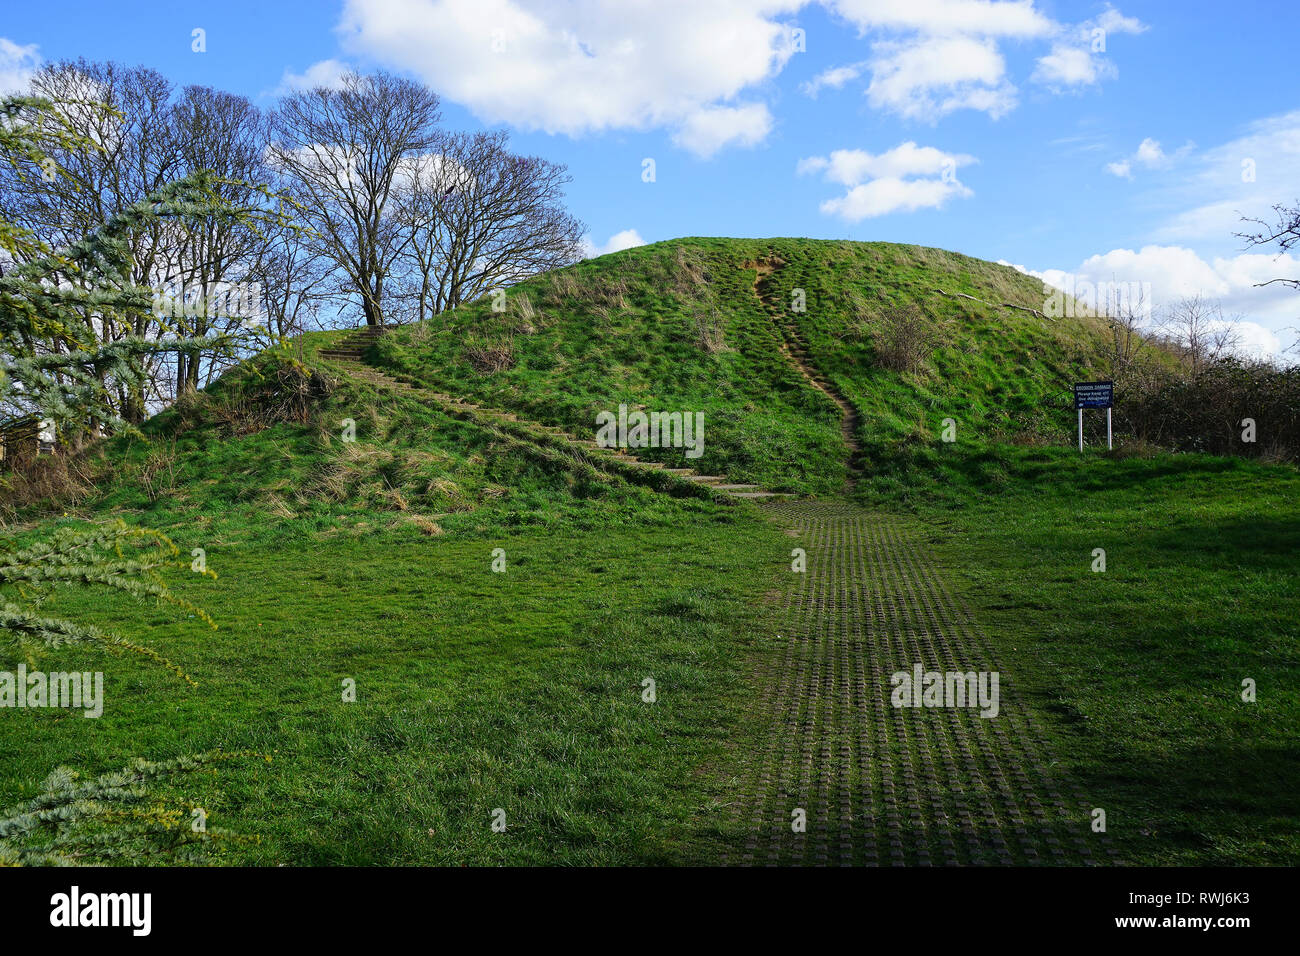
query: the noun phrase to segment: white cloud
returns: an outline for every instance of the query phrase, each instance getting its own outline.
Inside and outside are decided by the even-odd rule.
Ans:
[[[406,157],[398,161],[394,176],[393,191],[399,194],[408,194],[418,186],[426,190],[449,194],[454,191],[463,193],[472,189],[476,181],[473,171],[445,155],[438,153],[425,153]]]
[[[1183,297],[1198,294],[1221,302],[1224,315],[1242,315],[1249,348],[1273,355],[1295,342],[1300,321],[1300,295],[1280,284],[1259,286],[1273,278],[1300,278],[1300,257],[1270,249],[1243,250],[1244,242],[1233,234],[1250,230],[1243,216],[1272,221],[1271,205],[1292,202],[1300,192],[1300,110],[1250,122],[1239,137],[1217,147],[1196,151],[1191,143],[1169,152],[1155,138],[1144,138],[1131,156],[1107,165],[1108,171],[1121,176],[1141,168],[1163,170],[1163,175],[1138,200],[1159,217],[1161,209],[1168,211],[1146,235],[1147,243],[1136,249],[1115,249],[1088,259],[1072,272],[1052,270],[1034,274],[1059,287],[1076,277],[1087,282],[1126,281],[1150,283],[1155,308],[1167,307]]]
[[[802,83],[799,88],[807,95],[814,98],[822,88],[840,89],[848,82],[858,78],[862,73],[867,64],[862,62],[827,69],[809,81]]]
[[[995,119],[1012,110],[1018,101],[1016,87],[1008,76],[999,45],[1002,40],[1051,41],[1050,51],[1039,59],[1031,78],[1058,90],[1090,85],[1116,73],[1114,66],[1103,58],[1106,33],[1142,32],[1146,27],[1109,6],[1098,18],[1074,25],[1061,24],[1036,9],[1033,0],[823,0],[862,34],[884,32],[888,37],[874,44],[875,58],[871,61],[872,79],[867,92],[872,105],[907,118],[933,121],[956,110],[967,109],[985,112]]]
[[[1083,28],[1091,37],[1094,29],[1101,29],[1104,35],[1124,33],[1129,34],[1139,34],[1146,31],[1147,27],[1136,18],[1123,16],[1118,10],[1108,4],[1106,9],[1097,19],[1084,23]]]
[[[757,103],[734,107],[721,106],[700,108],[687,117],[672,138],[674,143],[702,158],[710,158],[724,147],[733,144],[748,147],[756,145],[765,139],[772,126],[772,118],[766,104]]]
[[[1165,161],[1166,157],[1159,143],[1151,138],[1145,138],[1139,145],[1135,157],[1140,162],[1148,166],[1153,166],[1161,164]]]
[[[914,142],[908,141],[886,152],[874,155],[862,150],[834,150],[826,157],[810,157],[800,161],[797,168],[799,175],[824,171],[826,181],[848,186],[858,185],[872,178],[941,175],[946,169],[954,173],[957,167],[975,162],[975,158],[964,154],[947,154],[933,147],[918,147]]]
[[[1295,327],[1300,319],[1300,296],[1279,284],[1260,287],[1260,283],[1276,277],[1300,277],[1300,258],[1287,255],[1245,254],[1207,259],[1183,246],[1148,245],[1137,250],[1121,248],[1090,257],[1073,270],[1032,270],[1018,264],[1013,267],[1053,286],[1072,293],[1088,285],[1095,289],[1109,283],[1132,284],[1150,289],[1150,306],[1156,317],[1185,297],[1199,295],[1219,303],[1225,316],[1241,318],[1237,328],[1243,335],[1242,351],[1278,359],[1286,345],[1295,340]]]
[[[41,63],[41,59],[36,43],[24,46],[15,43],[4,37],[0,37],[0,93],[12,93],[24,91],[32,75]]]
[[[926,208],[941,208],[949,199],[970,197],[974,193],[956,179],[957,168],[976,162],[975,158],[964,154],[948,154],[932,147],[920,147],[909,141],[881,154],[873,154],[860,150],[835,150],[827,156],[814,156],[799,160],[796,173],[803,175],[820,173],[825,181],[848,187],[844,196],[824,201],[819,207],[824,214],[837,216],[852,222],[896,212],[908,212]]]
[[[608,130],[668,129],[682,146],[705,156],[724,145],[752,145],[771,129],[770,115],[758,98],[766,83],[782,71],[794,51],[790,38],[794,15],[816,2],[870,41],[872,54],[867,61],[831,67],[801,85],[805,94],[840,88],[870,72],[867,94],[873,107],[927,122],[965,108],[998,117],[1015,108],[1017,97],[998,44],[1004,41],[1046,41],[1055,45],[1040,67],[1045,76],[1067,85],[1090,82],[1109,69],[1093,53],[1078,54],[1084,25],[1064,26],[1037,9],[1034,0],[664,0],[654,3],[622,3],[599,0],[347,0],[337,29],[345,52],[417,75],[449,100],[466,106],[482,121],[575,136]],[[337,61],[323,61],[300,75],[287,73],[281,85],[291,88],[337,72]],[[1109,8],[1088,26],[1132,32],[1145,28]],[[711,135],[702,128],[711,121],[739,126],[727,135]]]
[[[880,43],[875,48],[879,55],[872,62],[873,76],[866,93],[873,107],[890,111],[906,118],[932,121],[959,109],[983,110],[996,118],[1015,108],[1015,89],[1005,78],[1005,63],[993,40],[959,36],[941,36],[904,43]]]
[[[1054,44],[1050,53],[1039,59],[1032,78],[1051,86],[1078,86],[1094,84],[1103,77],[1114,76],[1116,72],[1113,64],[1099,58],[1085,48]]]
[[[350,180],[356,175],[356,157],[350,154],[344,147],[331,144],[313,143],[281,152],[276,147],[267,147],[263,156],[265,162],[273,169],[282,169],[286,165],[281,159],[289,159],[291,164],[296,163],[315,170],[337,170],[345,173]]]
[[[1026,38],[1047,35],[1053,28],[1052,21],[1034,9],[1033,0],[1008,0],[1002,3],[991,0],[830,0],[828,6],[861,29],[880,28],[918,31],[938,36],[957,34]]]
[[[1060,26],[1049,53],[1038,59],[1031,79],[1057,91],[1064,89],[1091,86],[1102,80],[1117,77],[1118,69],[1104,56],[1110,37],[1117,34],[1140,34],[1148,28],[1135,18],[1126,17],[1109,4],[1100,16],[1072,26]]]
[[[327,59],[311,65],[303,73],[297,74],[286,69],[273,95],[281,96],[294,91],[314,89],[320,87],[334,90],[341,89],[343,77],[352,69],[338,59]]]
[[[1105,167],[1108,172],[1122,178],[1133,179],[1133,167],[1137,165],[1150,169],[1166,168],[1187,155],[1194,149],[1194,144],[1188,143],[1171,154],[1165,152],[1160,143],[1152,138],[1144,138],[1131,156],[1118,161],[1107,163]]]
[[[483,121],[571,135],[614,129],[670,128],[683,146],[705,155],[725,144],[751,145],[770,128],[770,117],[762,104],[736,104],[737,98],[780,72],[792,53],[788,25],[777,18],[800,9],[807,0],[730,0],[704,3],[693,0],[664,0],[651,4],[567,2],[560,0],[347,0],[339,29],[346,50],[417,75],[447,99],[464,105]],[[705,127],[712,122],[726,127],[721,134],[711,134]]]
[[[1178,208],[1150,233],[1150,239],[1160,242],[1208,241],[1240,247],[1233,234],[1248,231],[1241,217],[1274,219],[1269,207],[1278,202],[1292,203],[1300,193],[1300,110],[1249,123],[1242,136],[1221,145],[1199,152],[1180,168],[1182,175],[1175,179],[1165,177],[1153,199],[1167,206]]]
[[[878,179],[852,188],[842,197],[824,201],[819,208],[824,214],[838,216],[851,223],[895,212],[909,212],[925,208],[940,208],[952,197],[969,197],[973,193],[960,183],[932,179],[906,180],[891,177]]]
[[[592,258],[647,244],[636,229],[626,229],[612,235],[603,245],[596,245],[589,236],[584,237],[582,241],[584,258]]]

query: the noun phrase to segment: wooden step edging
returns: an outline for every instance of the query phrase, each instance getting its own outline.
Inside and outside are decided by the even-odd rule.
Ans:
[[[522,419],[513,413],[485,410],[480,406],[396,377],[362,363],[361,357],[348,354],[326,354],[326,350],[320,350],[321,357],[343,364],[352,374],[361,373],[368,383],[408,392],[430,401],[451,417],[474,424],[507,438],[511,445],[529,453],[536,448],[544,461],[569,465],[591,476],[591,472],[616,476],[633,483],[681,496],[702,497],[721,503],[734,504],[737,500],[794,497],[785,493],[768,491],[755,484],[728,482],[725,476],[698,475],[691,469],[666,467],[663,463],[639,459],[621,449],[605,449],[592,440],[580,439],[555,426],[548,426]]]

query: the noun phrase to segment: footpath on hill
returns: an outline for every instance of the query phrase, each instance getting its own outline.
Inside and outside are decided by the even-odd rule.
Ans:
[[[755,693],[718,786],[718,802],[729,808],[723,861],[733,865],[848,865],[1076,864],[1117,862],[1108,837],[1092,830],[1092,807],[1061,773],[1015,673],[1004,670],[991,643],[941,578],[913,519],[872,513],[843,500],[780,501],[750,486],[722,486],[749,489],[737,497],[762,497],[765,514],[786,530],[806,567],[791,573],[782,597],[777,643],[760,652],[753,675]],[[781,314],[777,277],[783,262],[772,258],[756,261],[754,291],[783,332],[783,353],[809,383],[840,408],[851,486],[862,465],[858,412],[813,363],[796,325]],[[359,346],[333,355],[372,384],[409,388],[363,365]],[[933,674],[941,675],[936,698],[921,692]]]
[[[730,776],[733,794],[723,798],[734,814],[726,862],[742,865],[802,864],[845,865],[1069,864],[1111,862],[1115,854],[1104,834],[1092,831],[1091,808],[1071,785],[1058,777],[1041,727],[1021,694],[1014,674],[1004,671],[989,641],[943,582],[911,519],[874,514],[843,501],[768,502],[763,509],[791,535],[792,548],[802,549],[805,569],[790,574],[780,617],[780,641],[757,664],[755,704],[746,718],[748,746]],[[857,410],[814,368],[795,326],[782,309],[779,258],[747,263],[756,270],[754,291],[785,336],[787,360],[840,408],[851,484],[861,468]],[[926,674],[943,674],[938,696],[925,697]]]

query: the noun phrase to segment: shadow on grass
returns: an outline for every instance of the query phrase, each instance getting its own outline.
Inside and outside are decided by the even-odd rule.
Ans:
[[[1269,569],[1295,569],[1300,561],[1300,517],[1281,518],[1252,517],[1224,519],[1203,523],[1184,522],[1156,529],[1133,529],[1128,532],[1126,544],[1143,553],[1151,551],[1171,553],[1178,564],[1196,564],[1220,569],[1247,566],[1254,570]]]
[[[1076,778],[1085,796],[1106,793],[1120,805],[1108,809],[1107,827],[1122,857],[1155,859],[1159,862],[1202,865],[1295,865],[1297,858],[1297,820],[1300,816],[1300,746],[1257,746],[1241,741],[1126,755],[1092,771],[1077,772]]]
[[[1270,477],[1295,479],[1294,466],[1267,464],[1248,459],[1191,454],[1160,454],[1149,457],[1127,456],[1121,451],[1110,454],[1092,449],[1082,454],[1069,447],[945,444],[937,440],[930,442],[914,441],[868,445],[864,458],[869,464],[867,480],[860,485],[859,496],[872,504],[918,504],[927,502],[967,508],[992,495],[1042,495],[1047,488],[1054,496],[1112,492],[1141,491],[1149,486],[1160,495],[1201,492],[1205,487],[1233,476],[1242,481],[1266,482]]]

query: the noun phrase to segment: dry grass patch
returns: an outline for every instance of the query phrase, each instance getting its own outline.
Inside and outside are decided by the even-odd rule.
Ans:
[[[492,374],[513,368],[516,362],[516,357],[512,337],[506,337],[491,342],[474,337],[468,340],[464,348],[465,357],[473,369],[480,374]]]

